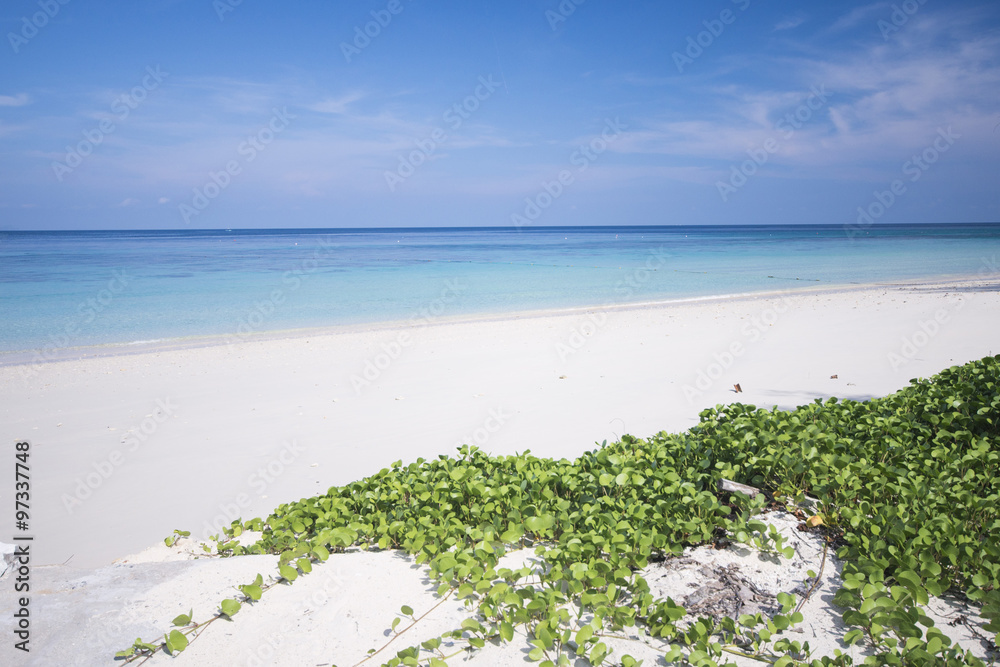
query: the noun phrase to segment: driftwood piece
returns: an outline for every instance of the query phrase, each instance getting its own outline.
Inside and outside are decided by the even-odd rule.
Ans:
[[[751,497],[754,497],[759,494],[761,490],[751,486],[745,485],[724,479],[719,479],[718,486],[721,491],[733,493],[734,492],[741,492]]]

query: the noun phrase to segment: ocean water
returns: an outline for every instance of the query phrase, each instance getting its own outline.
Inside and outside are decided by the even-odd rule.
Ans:
[[[657,301],[824,286],[930,279],[996,272],[1000,245],[1000,224],[952,224],[948,225],[878,225],[855,231],[839,226],[805,226],[508,228],[29,232],[0,232],[0,353],[32,351],[47,358],[70,348],[203,336],[241,337],[253,332],[401,320],[431,321],[435,318],[581,306]]]

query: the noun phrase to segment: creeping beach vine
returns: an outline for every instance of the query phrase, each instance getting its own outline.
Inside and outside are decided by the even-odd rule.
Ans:
[[[1000,357],[988,357],[919,381],[888,397],[866,401],[819,400],[791,411],[762,409],[738,403],[702,411],[699,424],[682,434],[660,433],[644,441],[627,435],[570,461],[539,458],[530,455],[490,456],[474,447],[463,446],[456,456],[396,463],[368,478],[277,508],[268,518],[235,523],[224,531],[225,554],[278,554],[280,581],[290,582],[347,548],[404,550],[438,583],[439,605],[452,598],[462,601],[472,614],[455,629],[399,650],[383,664],[443,666],[450,657],[522,634],[531,646],[528,658],[548,667],[584,659],[597,666],[611,659],[610,639],[636,641],[655,648],[667,663],[717,666],[737,656],[775,665],[850,665],[853,660],[843,651],[814,659],[809,643],[794,641],[785,633],[803,620],[802,606],[817,588],[831,548],[843,565],[843,584],[834,599],[848,628],[842,646],[859,645],[871,665],[978,665],[983,663],[933,624],[925,609],[931,597],[951,592],[975,604],[995,647],[1000,620]],[[796,507],[809,497],[813,514],[802,526],[825,537],[821,566],[802,598],[784,592],[777,596],[778,613],[696,618],[672,599],[655,597],[642,573],[650,564],[681,555],[686,547],[735,541],[775,556],[790,557],[795,553],[778,531],[758,516],[770,507]],[[141,641],[119,656],[132,660],[161,648],[176,654],[212,621],[238,613],[240,604],[259,601],[267,587],[260,578],[240,588],[242,598],[223,601],[218,615],[199,625],[182,616],[186,630],[171,630],[160,647]],[[400,618],[393,622],[389,641],[350,661],[357,667],[375,658],[427,616],[402,608],[407,626],[396,633]],[[720,479],[762,489],[758,496],[719,491]],[[235,538],[244,530],[260,531],[257,542],[241,546]],[[614,657],[622,666],[639,664],[631,655]]]

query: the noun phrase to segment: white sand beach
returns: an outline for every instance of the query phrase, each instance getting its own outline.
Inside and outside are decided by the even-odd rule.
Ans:
[[[33,573],[40,585],[34,592],[31,664],[105,664],[139,635],[155,639],[175,616],[193,606],[205,618],[234,585],[274,569],[274,557],[180,560],[176,552],[156,545],[177,528],[201,540],[236,518],[264,517],[276,506],[367,476],[395,461],[449,454],[466,442],[497,455],[531,450],[535,455],[573,458],[601,441],[689,428],[703,408],[730,401],[788,408],[828,396],[861,400],[897,391],[914,378],[999,352],[1000,295],[991,281],[967,280],[941,284],[904,284],[479,319],[262,336],[233,343],[112,354],[29,366],[0,366],[0,437],[6,442],[31,442]],[[382,633],[402,603],[424,611],[435,603],[421,569],[394,553],[337,555],[303,582],[271,594],[234,622],[213,624],[176,664],[354,664],[385,641]],[[487,647],[477,664],[521,664],[524,641],[500,649]],[[454,626],[461,604],[447,602],[422,629],[428,636]],[[9,634],[11,598],[2,597],[2,632]],[[0,645],[0,662],[11,665],[12,646]],[[12,483],[4,477],[0,498],[11,499]],[[266,628],[277,628],[291,624],[269,643]],[[825,619],[814,630],[819,637],[832,630]]]

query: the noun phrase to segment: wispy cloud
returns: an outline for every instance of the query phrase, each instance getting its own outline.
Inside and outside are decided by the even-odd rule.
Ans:
[[[973,31],[974,16],[955,12],[913,17],[905,35],[888,43],[872,38],[865,49],[853,44],[821,58],[805,55],[755,61],[755,70],[782,72],[782,80],[798,82],[798,89],[773,90],[770,86],[741,84],[723,87],[703,86],[693,93],[705,109],[697,121],[684,109],[638,121],[635,129],[609,149],[616,152],[660,155],[669,160],[698,160],[703,164],[736,159],[771,137],[780,137],[780,148],[771,163],[825,170],[840,165],[894,164],[933,138],[936,128],[954,125],[956,131],[972,139],[964,149],[985,154],[996,147],[985,140],[997,122],[991,122],[1000,107],[1000,36]],[[807,112],[808,120],[786,139],[776,130],[784,117],[800,108],[814,85],[829,90],[829,101]],[[871,12],[874,6],[867,6],[851,20]]]
[[[878,2],[862,6],[855,8],[835,21],[831,26],[831,31],[839,31],[848,29],[853,27],[872,16],[874,13],[883,11],[890,6],[888,2]]]
[[[784,19],[775,25],[774,30],[776,31],[780,31],[793,29],[805,23],[807,19],[804,15],[799,14],[795,16]]]
[[[30,96],[26,93],[20,93],[14,96],[4,95],[0,95],[0,106],[15,107],[23,106],[29,104],[31,100]]]
[[[352,92],[336,98],[326,98],[322,101],[307,105],[308,109],[321,113],[334,114],[342,114],[346,113],[349,106],[365,97],[365,95],[359,92]]]

